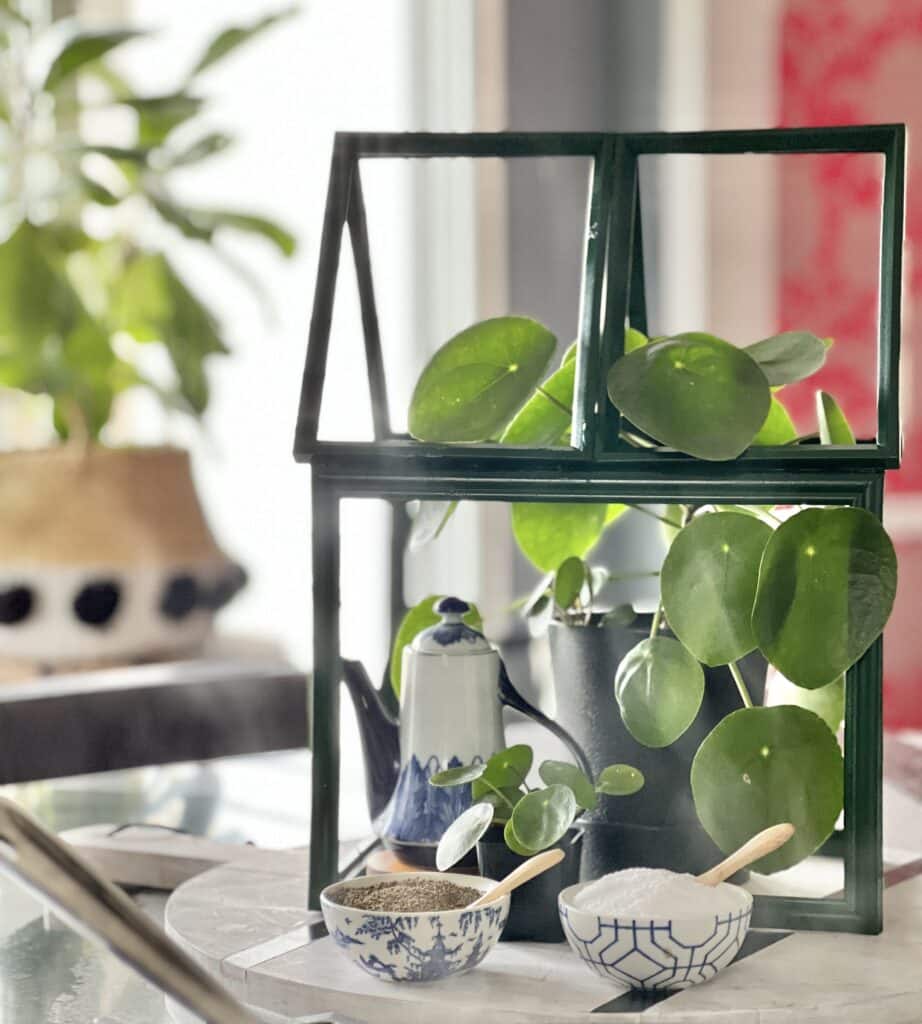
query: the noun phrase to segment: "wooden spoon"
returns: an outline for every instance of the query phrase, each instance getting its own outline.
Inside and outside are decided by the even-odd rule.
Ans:
[[[792,823],[782,823],[770,827],[758,833],[725,859],[714,867],[696,877],[696,881],[706,886],[715,886],[749,864],[776,850],[789,840],[796,830]]]
[[[476,909],[484,906],[504,896],[508,893],[557,864],[565,857],[565,851],[559,848],[554,848],[540,853],[530,858],[516,868],[490,890],[482,894],[465,909]]]

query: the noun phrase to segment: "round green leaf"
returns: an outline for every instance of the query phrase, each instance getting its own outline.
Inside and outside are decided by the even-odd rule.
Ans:
[[[597,780],[596,789],[600,794],[615,796],[627,796],[635,793],[642,789],[645,783],[645,778],[640,770],[630,765],[624,764],[614,764],[603,769]]]
[[[824,364],[827,347],[821,339],[809,332],[801,331],[788,331],[762,340],[747,347],[745,351],[757,361],[771,386],[780,386],[796,382],[813,374]]]
[[[429,595],[407,611],[398,629],[391,655],[389,675],[392,687],[398,698],[400,694],[403,650],[422,630],[439,623],[440,617],[432,607],[446,595]],[[463,621],[477,630],[482,630],[483,626],[481,616],[475,605],[471,605],[469,611],[463,617]]]
[[[769,706],[794,705],[811,711],[823,719],[833,733],[837,733],[844,719],[845,703],[845,675],[826,686],[815,689],[805,689],[791,682],[776,671],[771,677],[767,686],[765,704]]]
[[[707,334],[689,333],[651,343],[617,360],[608,373],[608,393],[612,402],[629,421],[663,444],[702,459],[725,460],[735,458],[751,444],[768,415],[771,395],[766,377],[753,358],[725,341]]]
[[[676,639],[659,636],[641,641],[620,661],[615,679],[615,694],[625,726],[636,740],[647,747],[664,747],[676,741],[693,722],[702,702],[704,690],[704,674],[700,664]]]
[[[456,335],[441,347],[424,369],[415,387],[409,410],[409,431],[418,440],[440,442],[474,442],[489,439],[502,431],[525,401],[541,378],[557,344],[554,335],[540,323],[523,317],[501,317],[477,323]]]
[[[487,782],[499,789],[510,787],[518,787],[524,784],[533,762],[533,752],[531,747],[526,744],[517,744],[509,747],[491,756],[487,762],[482,777]]]
[[[576,798],[568,785],[554,784],[542,790],[536,790],[524,796],[518,803],[504,831],[507,843],[517,852],[525,856],[531,856],[555,844],[571,826],[578,810]],[[516,845],[509,844],[510,835]]]
[[[539,776],[546,785],[550,786],[556,784],[567,786],[572,790],[578,806],[587,810],[593,810],[597,805],[597,796],[591,781],[580,768],[570,763],[553,760],[546,760],[539,766]]]
[[[694,518],[677,536],[670,547],[662,567],[661,580],[662,601],[669,625],[682,643],[697,659],[710,666],[726,664],[755,649],[756,643],[751,624],[751,612],[756,591],[762,554],[773,531],[769,526],[754,517],[734,512],[714,512]]]
[[[755,639],[766,657],[784,676],[799,686],[814,689],[831,683],[856,662],[881,633],[891,611],[896,588],[897,566],[893,545],[879,521],[865,509],[849,508],[805,509],[781,525],[770,538],[763,555],[752,618]]]
[[[796,428],[787,410],[783,404],[776,396],[772,395],[770,408],[766,419],[752,443],[759,446],[784,445],[796,439],[798,435]]]
[[[854,445],[856,441],[854,433],[841,409],[833,397],[827,393],[819,391],[816,395],[817,414],[821,443],[825,444],[848,445]]]
[[[464,857],[476,844],[489,827],[493,820],[493,807],[487,803],[476,803],[466,810],[446,829],[439,842],[436,852],[436,865],[439,871],[446,871]]]
[[[512,827],[511,816],[504,826],[504,840],[511,851],[525,857],[531,857],[536,851],[522,845],[517,838]]]
[[[522,552],[539,570],[552,572],[571,555],[582,559],[597,543],[604,529],[608,506],[583,503],[551,503],[522,502],[511,505],[512,530]]]
[[[568,445],[575,374],[575,360],[566,362],[541,385],[541,390],[534,393],[516,414],[500,438],[503,444],[544,447]]]
[[[725,717],[702,742],[691,767],[691,785],[698,816],[709,835],[724,853],[730,853],[761,830],[781,822],[792,822],[797,832],[784,846],[753,864],[754,870],[769,874],[789,867],[816,851],[830,835],[843,805],[843,760],[834,735],[818,716],[797,706],[743,708]]]
[[[578,598],[588,578],[587,565],[579,558],[574,556],[565,560],[560,566],[555,574],[554,591],[554,598],[557,605],[563,609],[568,609]]]
[[[483,774],[485,769],[485,763],[478,763],[449,768],[435,773],[429,779],[430,784],[437,787],[451,787],[466,783],[472,782]]]

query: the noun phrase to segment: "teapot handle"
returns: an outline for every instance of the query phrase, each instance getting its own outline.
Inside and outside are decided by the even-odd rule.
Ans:
[[[574,738],[559,724],[547,716],[528,701],[516,690],[508,675],[504,662],[500,658],[499,694],[501,703],[524,714],[545,728],[555,736],[565,745],[580,768],[592,780],[593,774],[586,754]]]

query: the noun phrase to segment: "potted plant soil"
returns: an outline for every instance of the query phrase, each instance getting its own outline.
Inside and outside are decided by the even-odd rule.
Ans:
[[[33,5],[11,3],[0,9],[2,85],[0,128],[5,156],[0,227],[0,401],[31,424],[28,448],[0,454],[0,650],[7,659],[49,665],[160,655],[196,648],[209,629],[213,615],[241,587],[244,575],[213,541],[196,496],[185,450],[106,446],[124,397],[142,390],[154,396],[166,413],[201,417],[208,405],[207,361],[228,351],[221,323],[185,278],[171,251],[178,233],[222,261],[240,280],[255,284],[221,244],[233,232],[261,235],[285,257],[293,252],[294,240],[284,228],[262,217],[234,209],[197,207],[184,203],[176,189],[183,173],[227,148],[234,140],[200,122],[207,103],[200,90],[212,67],[289,12],[226,29],[209,42],[175,88],[161,94],[140,94],[106,57],[144,34],[130,29],[82,30],[73,22],[46,25]],[[123,112],[117,129],[95,128],[99,111]]]
[[[473,803],[445,832],[437,849],[436,864],[439,870],[448,870],[476,847],[478,865],[482,876],[500,880],[530,857],[546,849],[560,848],[566,853],[562,861],[513,892],[509,916],[501,939],[547,942],[564,941],[557,908],[558,892],[579,880],[583,832],[573,824],[581,811],[593,812],[601,802],[599,796],[624,796],[638,792],[644,785],[643,775],[630,765],[616,764],[605,768],[594,782],[574,764],[545,759],[537,770],[544,787],[532,789],[526,781],[533,764],[533,748],[520,743],[495,754],[486,762],[451,768],[432,775],[429,784],[440,787],[470,786]]]
[[[759,872],[781,871],[816,851],[831,834],[842,807],[844,766],[839,746],[813,695],[841,690],[843,676],[879,636],[891,611],[896,585],[896,560],[891,542],[877,518],[862,508],[687,504],[666,507],[528,502],[511,505],[512,531],[523,554],[545,575],[525,610],[550,625],[560,722],[586,750],[594,771],[613,756],[636,763],[647,779],[645,792],[584,819],[587,876],[633,864],[696,870],[713,862],[717,847],[725,853],[779,820],[796,823],[796,839],[754,865]],[[608,369],[608,395],[622,416],[621,443],[627,447],[672,451],[708,461],[731,462],[751,447],[816,443],[848,446],[856,441],[844,415],[831,395],[817,392],[817,435],[799,436],[778,392],[822,367],[830,344],[807,331],[787,332],[742,348],[698,331],[655,340],[627,328],[623,353]],[[477,324],[448,341],[424,368],[410,404],[410,431],[418,439],[445,443],[487,441],[546,448],[569,446],[576,362],[572,345],[551,375],[544,377],[556,342],[544,326],[522,317],[506,317]],[[649,567],[660,579],[661,598],[654,616],[637,617],[631,609],[605,607],[598,595],[618,571],[583,561],[607,530],[632,510],[663,520],[671,541],[662,567]],[[417,540],[443,530],[454,508],[447,504],[420,510]],[[766,663],[788,681],[783,705],[760,707]]]

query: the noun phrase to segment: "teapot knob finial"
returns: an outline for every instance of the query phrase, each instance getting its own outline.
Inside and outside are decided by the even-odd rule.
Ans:
[[[434,606],[434,611],[445,618],[447,622],[459,621],[461,617],[469,611],[470,607],[468,603],[456,597],[448,596],[440,599]]]

